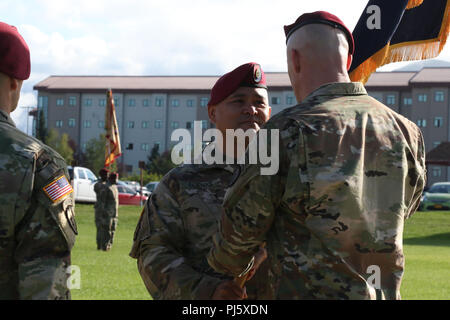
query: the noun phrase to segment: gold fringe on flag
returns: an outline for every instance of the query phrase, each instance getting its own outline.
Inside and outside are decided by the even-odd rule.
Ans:
[[[373,72],[378,68],[384,65],[394,62],[409,61],[430,59],[437,57],[445,46],[450,30],[450,1],[448,1],[446,7],[440,32],[437,38],[424,41],[406,42],[393,45],[388,44],[351,72],[350,77],[351,81],[366,83]]]
[[[416,7],[421,5],[422,4],[424,0],[409,0],[409,1],[407,5],[406,10],[408,10]]]

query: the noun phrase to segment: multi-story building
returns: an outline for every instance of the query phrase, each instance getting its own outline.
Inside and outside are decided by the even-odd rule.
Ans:
[[[97,138],[104,130],[106,99],[106,90],[111,88],[114,96],[123,155],[120,159],[126,171],[131,172],[138,170],[138,161],[144,161],[155,144],[160,145],[160,151],[168,150],[175,142],[171,142],[171,134],[176,128],[194,129],[194,121],[202,121],[202,128],[206,129],[214,126],[208,121],[207,105],[211,88],[219,77],[215,76],[52,76],[35,85],[34,89],[38,91],[38,109],[43,111],[48,128],[55,128],[61,133],[67,133],[82,152],[90,139]],[[375,72],[366,85],[369,94],[417,124],[423,130],[427,152],[444,142],[450,141],[450,68],[425,68],[417,72]],[[273,115],[296,103],[287,73],[275,73],[267,72],[266,76],[269,89],[269,100]],[[430,165],[428,169],[428,183],[450,180],[450,167]]]

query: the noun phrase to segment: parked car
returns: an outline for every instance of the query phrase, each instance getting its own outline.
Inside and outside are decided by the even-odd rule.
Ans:
[[[141,192],[141,190],[140,183],[136,182],[137,183],[130,183],[130,181],[124,181],[120,180],[116,183],[122,185],[123,185],[127,187],[140,194]],[[144,186],[143,188],[142,186],[142,194],[147,197],[150,196],[151,192]]]
[[[119,184],[118,182],[117,186],[119,193],[119,205],[141,205],[141,200],[143,205],[148,198],[147,196],[141,196],[140,194],[129,187],[124,183]]]
[[[94,186],[98,179],[92,171],[88,168],[75,166],[76,167],[68,166],[68,169],[71,181],[72,186],[74,190],[74,197],[76,202],[85,202],[96,203],[96,195],[94,191]]]
[[[145,186],[151,194],[154,190],[155,190],[159,182],[160,181],[152,181],[145,185]]]
[[[434,210],[450,210],[450,182],[438,182],[440,183],[435,183],[426,191],[422,197],[420,206],[419,207],[419,211]]]

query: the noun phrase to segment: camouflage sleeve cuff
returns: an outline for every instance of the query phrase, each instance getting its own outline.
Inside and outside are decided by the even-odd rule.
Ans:
[[[234,277],[239,277],[243,276],[249,272],[253,268],[254,262],[254,255],[249,262],[249,255],[243,255],[239,257],[229,255],[225,252],[219,247],[213,247],[208,255],[207,260],[210,266],[216,271],[220,273],[230,275]]]
[[[195,290],[193,292],[193,298],[196,300],[211,300],[214,293],[217,287],[220,283],[224,281],[223,279],[218,278],[207,275],[204,275],[200,282],[197,286]]]

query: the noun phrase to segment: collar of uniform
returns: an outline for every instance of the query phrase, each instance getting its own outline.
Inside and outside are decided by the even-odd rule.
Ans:
[[[303,102],[305,102],[314,99],[315,97],[322,96],[346,95],[367,95],[367,92],[364,86],[361,82],[338,82],[334,83],[328,83],[321,86],[308,95]]]
[[[14,127],[16,127],[14,122],[10,116],[9,115],[9,114],[4,111],[0,109],[0,120],[1,122],[5,122],[9,124]]]

